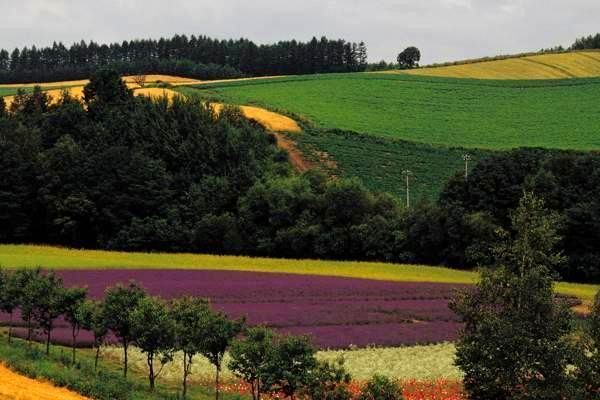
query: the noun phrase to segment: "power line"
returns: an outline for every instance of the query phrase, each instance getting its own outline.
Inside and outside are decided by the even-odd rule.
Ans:
[[[402,173],[405,177],[406,181],[406,204],[407,208],[410,208],[410,179],[414,177],[414,176],[413,172],[407,169],[402,172]]]
[[[468,180],[469,171],[468,168],[469,161],[473,160],[472,159],[472,157],[469,153],[463,155],[463,159],[465,162],[465,167],[464,172],[465,180]]]

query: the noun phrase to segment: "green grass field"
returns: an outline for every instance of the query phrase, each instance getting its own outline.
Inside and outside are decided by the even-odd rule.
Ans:
[[[114,269],[119,268],[186,269],[229,270],[319,275],[393,281],[472,284],[478,280],[477,272],[455,270],[441,267],[365,262],[350,262],[311,260],[297,260],[192,254],[177,254],[143,253],[78,250],[54,247],[23,245],[0,245],[0,266],[11,268],[25,268],[42,267],[48,269]],[[565,283],[557,283],[556,288],[559,293],[576,296],[587,302],[591,301],[600,287],[600,285]]]
[[[600,117],[600,78],[585,79],[521,81],[491,81],[413,76],[398,74],[357,73],[322,75],[221,83],[195,86],[204,96],[235,104],[255,104],[270,108],[288,111],[306,118],[322,128],[335,128],[403,139],[420,143],[490,149],[506,149],[524,146],[569,149],[600,149],[600,139],[598,121]]]
[[[491,151],[453,147],[436,146],[404,141],[403,140],[342,131],[329,130],[308,129],[300,134],[289,134],[290,138],[296,141],[303,154],[312,161],[320,163],[323,151],[335,157],[335,166],[322,163],[330,173],[346,177],[359,176],[368,188],[375,191],[392,193],[405,200],[405,179],[401,172],[409,168],[414,174],[415,179],[411,183],[411,197],[417,200],[426,199],[434,201],[449,178],[455,174],[464,172],[464,162],[462,156],[466,153],[471,154],[473,160],[468,169],[472,169],[477,161],[491,155]]]
[[[11,88],[13,87],[8,88],[4,88],[0,87],[0,97],[11,96],[16,95],[18,91],[19,88]],[[26,88],[21,88],[24,90],[27,92],[33,91],[31,90],[33,89]]]

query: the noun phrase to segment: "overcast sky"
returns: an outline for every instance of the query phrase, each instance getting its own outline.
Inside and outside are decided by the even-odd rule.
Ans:
[[[70,44],[81,39],[109,42],[137,38],[156,38],[177,33],[202,34],[220,38],[246,37],[261,44],[286,39],[309,40],[313,35],[357,41],[364,40],[368,45],[370,61],[391,60],[404,46],[415,45],[422,50],[424,63],[443,61],[536,50],[561,44],[567,46],[577,37],[600,31],[600,0],[299,0],[5,0],[0,0],[0,48],[11,48],[34,44],[47,46],[54,40]]]

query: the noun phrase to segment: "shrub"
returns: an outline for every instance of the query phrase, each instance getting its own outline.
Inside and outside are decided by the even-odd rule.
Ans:
[[[402,390],[398,382],[384,376],[379,375],[375,375],[363,388],[358,396],[357,400],[403,400]]]

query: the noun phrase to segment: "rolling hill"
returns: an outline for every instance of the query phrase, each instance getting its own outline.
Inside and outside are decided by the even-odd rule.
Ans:
[[[597,123],[600,112],[600,78],[535,81],[489,81],[415,76],[399,74],[372,74],[356,73],[292,77],[191,86],[204,96],[233,104],[253,104],[279,110],[285,110],[310,121],[318,128],[340,129],[430,144],[489,149],[508,149],[525,146],[583,150],[600,148]]]
[[[454,65],[447,65],[401,72],[421,76],[430,76],[487,79],[514,79],[518,80],[529,79],[558,79],[595,77],[600,76],[600,51],[586,51],[555,54],[543,54],[518,57],[509,57],[505,59],[492,59],[484,61],[473,61],[459,62]]]
[[[359,176],[371,189],[389,191],[404,197],[403,169],[411,169],[419,178],[413,183],[413,196],[435,199],[447,178],[463,169],[462,155],[469,152],[476,161],[493,152],[525,147],[571,150],[600,150],[600,52],[577,52],[573,53],[539,55],[401,72],[338,74],[281,77],[247,81],[226,81],[187,86],[178,89],[184,93],[231,104],[252,104],[289,114],[304,123],[305,133],[293,138],[313,161],[321,162],[336,175]]]
[[[370,189],[391,192],[403,197],[405,188],[402,173],[406,169],[412,170],[417,178],[412,185],[413,197],[435,199],[448,178],[463,169],[462,154],[470,153],[475,162],[494,152],[521,147],[534,147],[569,150],[600,150],[600,52],[587,51],[569,53],[536,55],[405,71],[270,77],[206,82],[167,77],[147,76],[150,83],[160,80],[171,83],[179,93],[215,102],[247,106],[242,109],[251,118],[260,119],[250,105],[285,114],[300,122],[305,133],[290,136],[313,164],[321,164],[333,174],[340,176],[359,176]],[[14,94],[19,87],[14,85],[0,85],[0,96]],[[49,83],[48,89],[72,86],[79,82]]]

